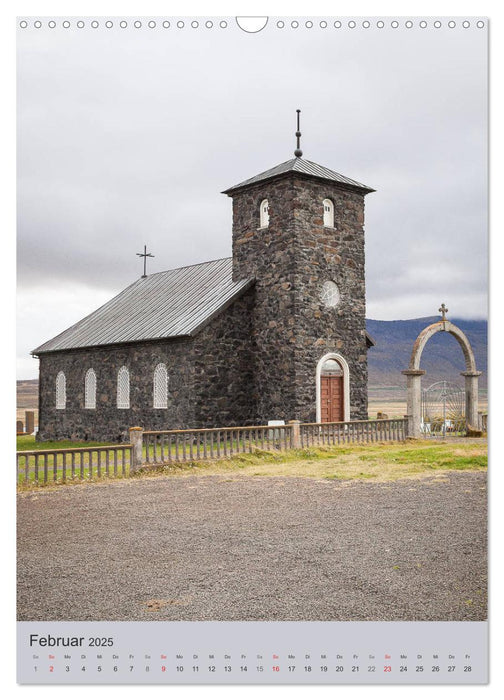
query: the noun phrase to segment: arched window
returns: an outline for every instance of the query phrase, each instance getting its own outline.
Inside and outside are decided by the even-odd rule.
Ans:
[[[334,206],[333,202],[329,199],[323,199],[323,211],[324,209],[323,222],[325,227],[330,227],[334,228]]]
[[[168,408],[168,373],[165,364],[161,363],[156,366],[154,373],[153,386],[153,408]]]
[[[66,378],[64,372],[60,371],[57,376],[56,381],[56,409],[66,409]]]
[[[261,202],[260,209],[260,228],[264,228],[269,226],[269,204],[267,199],[265,199]]]
[[[120,368],[118,373],[117,386],[117,408],[122,409],[130,409],[130,380],[128,368],[124,366]]]
[[[86,372],[85,379],[85,409],[96,409],[96,375],[92,367]]]

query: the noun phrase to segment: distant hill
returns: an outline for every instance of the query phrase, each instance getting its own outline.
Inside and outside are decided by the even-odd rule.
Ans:
[[[17,404],[18,408],[27,409],[34,409],[38,408],[38,379],[33,379],[29,380],[17,380]]]
[[[434,316],[407,320],[387,321],[366,320],[367,330],[376,342],[376,346],[370,349],[368,356],[369,386],[404,386],[407,380],[400,372],[408,367],[413,344],[417,336],[426,326],[439,320],[440,316]],[[427,373],[422,383],[425,387],[430,383],[444,379],[463,385],[463,379],[459,373],[465,369],[463,353],[456,339],[445,332],[434,335],[426,344],[421,360],[421,367]],[[466,335],[473,349],[476,361],[477,369],[483,372],[479,382],[481,387],[487,387],[487,321],[478,321],[450,318]]]

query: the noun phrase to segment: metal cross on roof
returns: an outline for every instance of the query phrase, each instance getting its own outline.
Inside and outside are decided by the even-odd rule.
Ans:
[[[297,142],[297,147],[295,151],[294,150],[294,154],[296,157],[300,157],[304,154],[300,148],[300,139],[301,135],[300,128],[300,114],[301,110],[297,109],[297,130],[295,136],[296,134]]]
[[[444,303],[442,303],[442,304],[438,311],[442,314],[442,320],[445,321],[446,319],[446,313],[447,313],[449,309],[447,308],[446,307]]]
[[[142,278],[143,278],[147,277],[146,270],[146,258],[149,257],[155,257],[155,256],[149,253],[147,253],[146,249],[146,245],[144,245],[144,252],[142,253],[137,253],[136,255],[140,257],[144,258],[144,272],[142,276]]]

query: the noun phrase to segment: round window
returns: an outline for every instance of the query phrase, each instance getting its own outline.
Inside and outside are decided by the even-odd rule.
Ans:
[[[326,307],[335,307],[340,300],[340,295],[338,287],[335,282],[331,281],[326,281],[322,287],[321,296],[321,300]]]

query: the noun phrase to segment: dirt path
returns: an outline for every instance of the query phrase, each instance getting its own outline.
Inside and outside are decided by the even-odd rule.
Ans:
[[[179,479],[161,478],[86,485],[20,494],[18,505],[18,618],[22,620],[480,620],[486,618],[486,473],[453,472],[422,480],[387,483],[342,482],[316,479],[200,476]]]

